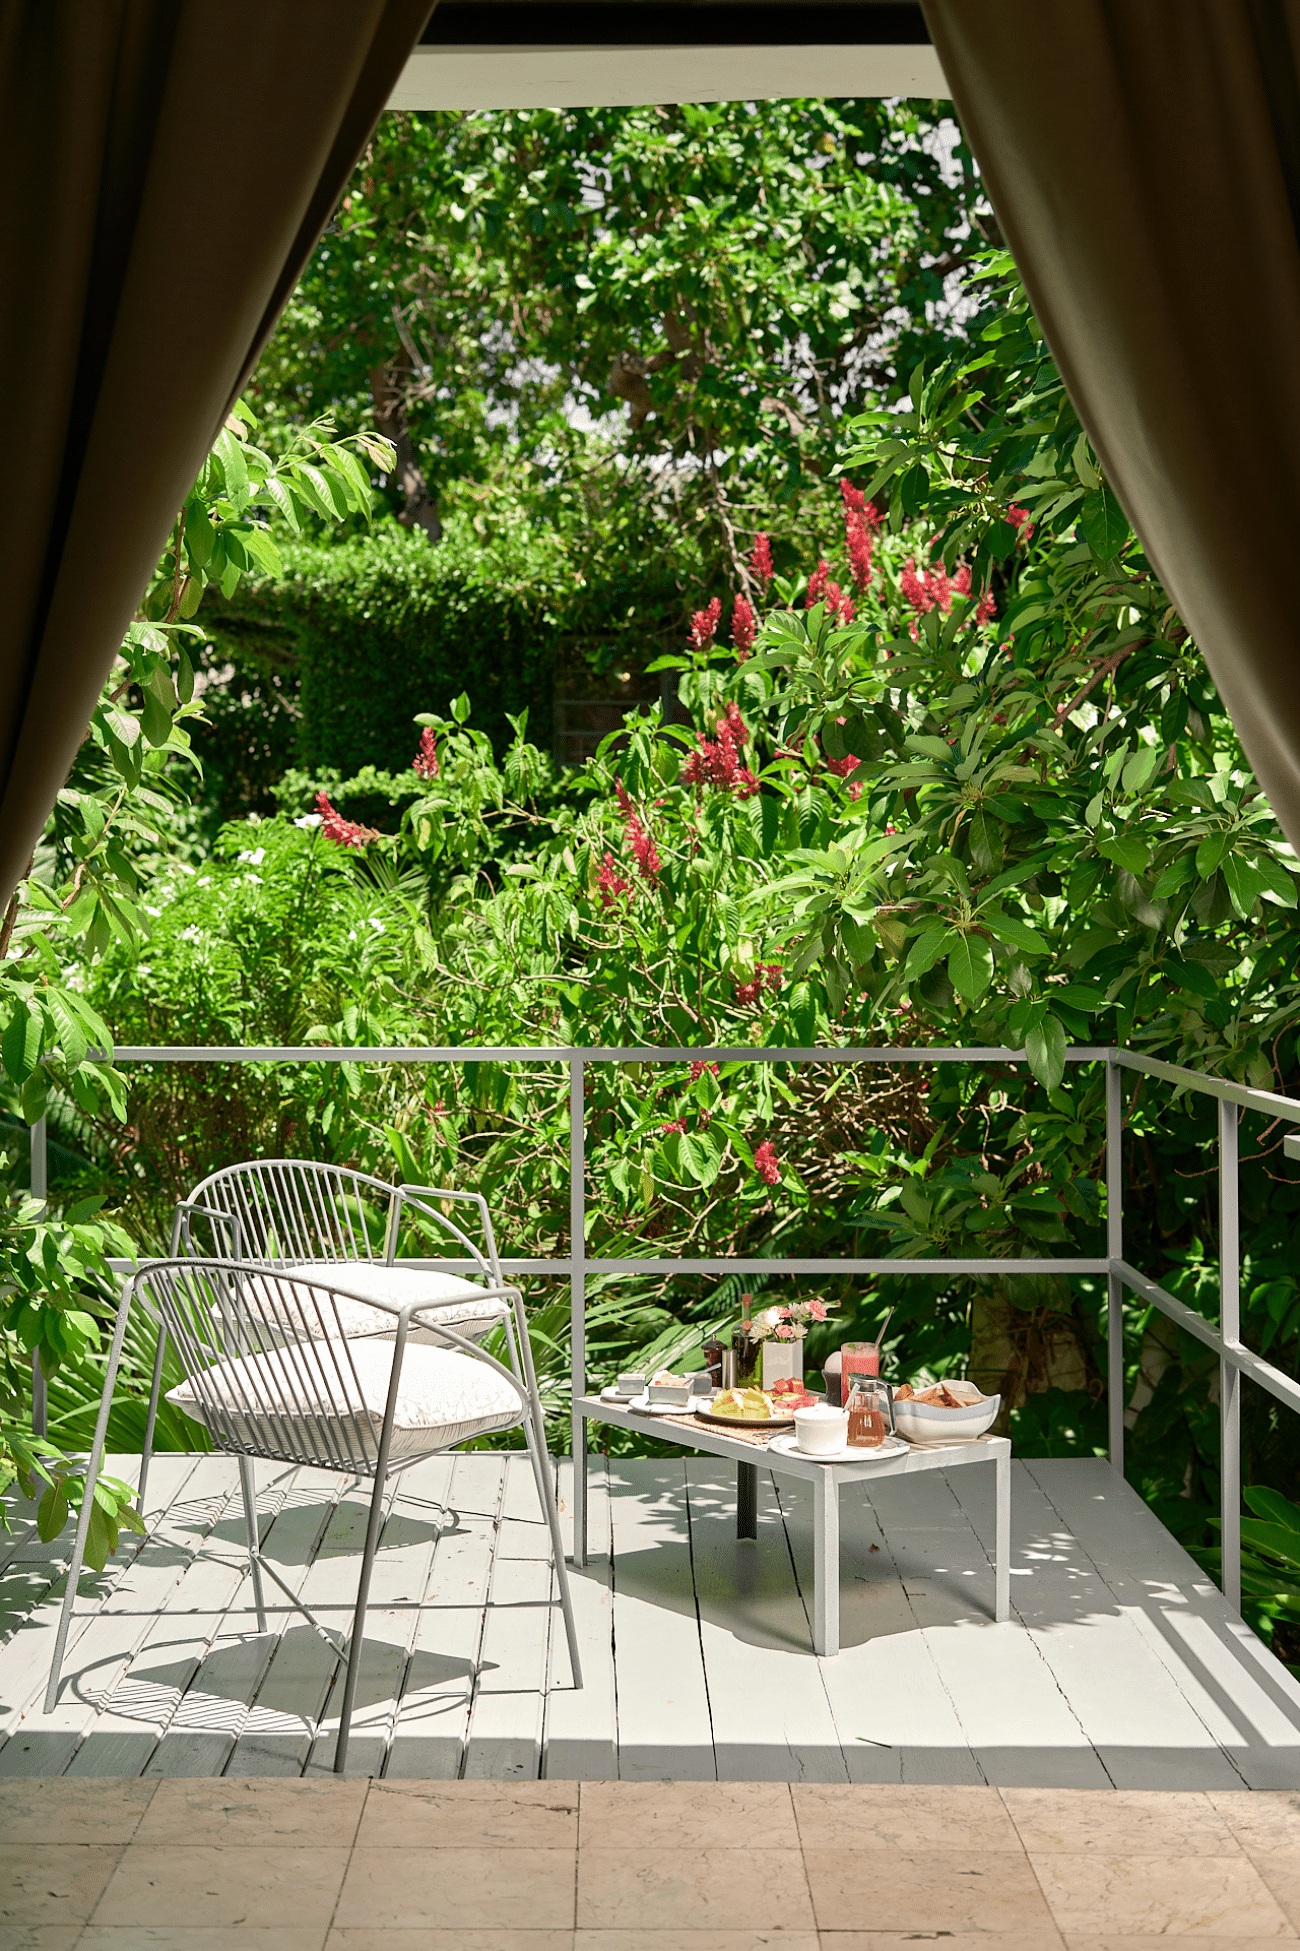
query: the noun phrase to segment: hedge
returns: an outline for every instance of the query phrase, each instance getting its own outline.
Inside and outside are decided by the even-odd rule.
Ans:
[[[213,765],[224,817],[236,817],[242,789],[256,811],[274,790],[275,757],[255,766],[224,749],[251,706],[270,701],[289,716],[277,719],[277,751],[294,732],[281,764],[354,776],[368,767],[400,771],[416,748],[415,713],[446,712],[453,697],[468,691],[475,724],[501,752],[511,736],[506,714],[530,710],[529,735],[544,746],[550,742],[555,697],[605,696],[620,688],[637,697],[658,696],[658,682],[641,676],[646,664],[681,641],[690,604],[667,565],[628,562],[617,579],[596,586],[575,571],[559,538],[521,528],[484,545],[470,533],[450,533],[436,546],[388,521],[365,535],[331,547],[302,544],[287,549],[284,577],[251,582],[209,616],[217,665],[232,663],[235,674],[209,698],[216,725],[195,740]],[[607,672],[620,667],[635,673],[630,687],[612,686]]]

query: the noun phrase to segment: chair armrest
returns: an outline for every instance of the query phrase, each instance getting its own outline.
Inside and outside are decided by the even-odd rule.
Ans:
[[[229,1229],[231,1237],[228,1243],[230,1249],[228,1257],[236,1261],[243,1257],[240,1251],[240,1223],[235,1216],[199,1200],[191,1199],[177,1202],[174,1215],[171,1250],[171,1258],[180,1258],[180,1241],[183,1230],[188,1243],[189,1236],[188,1219],[192,1214],[201,1214],[218,1225]]]
[[[387,1257],[391,1261],[395,1258],[404,1207],[418,1209],[437,1226],[460,1242],[471,1256],[496,1283],[501,1283],[501,1273],[494,1234],[486,1200],[482,1194],[446,1188],[418,1186],[403,1182],[395,1190],[393,1217]],[[486,1254],[474,1245],[466,1233],[446,1214],[437,1210],[429,1203],[434,1200],[471,1204],[477,1208],[483,1232]]]

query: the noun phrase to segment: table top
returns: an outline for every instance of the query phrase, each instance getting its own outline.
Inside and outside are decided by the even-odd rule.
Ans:
[[[1009,1438],[985,1435],[964,1442],[932,1447],[909,1445],[907,1453],[881,1460],[866,1453],[861,1459],[825,1462],[796,1453],[777,1452],[731,1436],[718,1426],[697,1423],[693,1426],[631,1409],[598,1396],[579,1396],[573,1407],[587,1419],[645,1431],[658,1439],[771,1469],[776,1473],[812,1479],[829,1470],[840,1482],[955,1467],[962,1464],[993,1461],[1012,1452]]]

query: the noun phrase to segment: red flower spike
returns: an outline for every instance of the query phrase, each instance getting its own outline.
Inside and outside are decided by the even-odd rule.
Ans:
[[[731,623],[732,642],[740,661],[745,661],[753,647],[757,625],[753,608],[743,594],[738,594],[734,600]]]
[[[381,837],[378,831],[347,820],[334,809],[325,792],[320,790],[316,797],[316,808],[321,817],[321,831],[328,839],[345,848],[358,849]]]
[[[662,869],[662,861],[633,804],[620,778],[615,781],[616,795],[625,819],[628,837],[639,869],[645,879],[652,880]]]
[[[412,763],[412,768],[420,778],[428,780],[436,779],[439,775],[439,764],[436,751],[436,742],[432,729],[425,726],[416,755]]]
[[[720,598],[714,597],[705,608],[692,614],[689,637],[692,648],[702,652],[713,642],[721,620],[722,606]]]
[[[811,608],[823,600],[826,592],[829,573],[829,564],[823,559],[819,559],[815,570],[809,578],[805,601],[806,607]]]
[[[781,1172],[771,1141],[765,1140],[756,1149],[754,1153],[755,1170],[767,1185],[773,1186],[780,1182]]]
[[[612,852],[606,850],[598,875],[598,890],[603,905],[607,908],[612,907],[618,897],[630,897],[633,891],[630,883],[618,874]]]
[[[835,581],[827,581],[825,588],[825,601],[829,614],[843,624],[852,623],[855,613],[852,599]]]
[[[747,565],[755,581],[761,585],[764,595],[774,576],[774,566],[772,561],[769,537],[765,532],[759,532],[756,536]]]

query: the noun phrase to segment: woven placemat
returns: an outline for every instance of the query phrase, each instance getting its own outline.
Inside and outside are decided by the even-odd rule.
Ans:
[[[694,1414],[668,1416],[654,1419],[657,1421],[694,1429],[705,1428],[711,1433],[724,1435],[755,1447],[767,1447],[775,1435],[789,1433],[789,1429],[767,1431],[710,1423],[701,1425]]]

